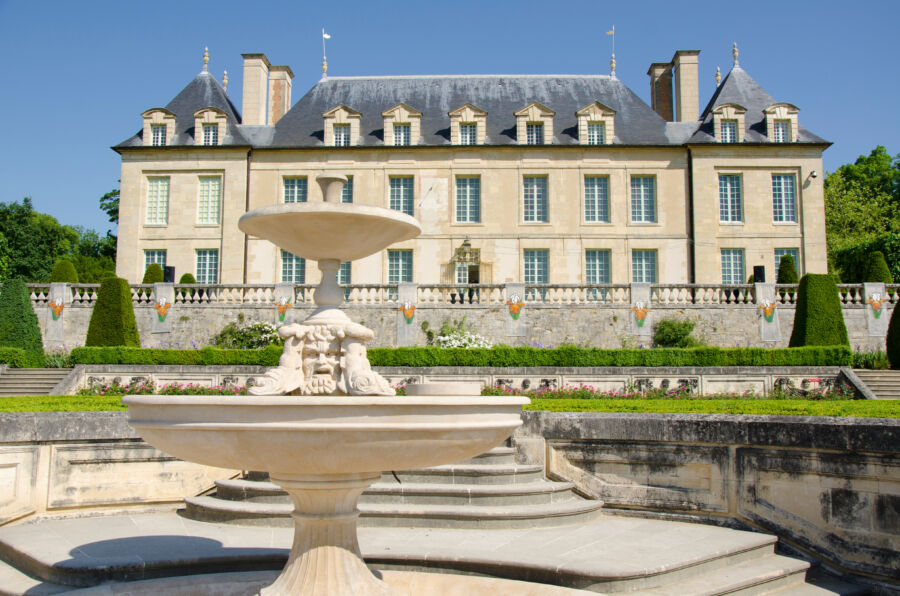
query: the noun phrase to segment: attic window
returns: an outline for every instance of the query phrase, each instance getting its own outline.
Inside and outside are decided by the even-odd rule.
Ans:
[[[555,112],[549,108],[537,102],[534,102],[515,113],[517,121],[516,132],[519,145],[546,145],[551,144],[554,136],[553,123]]]
[[[361,113],[341,104],[323,114],[324,122],[324,140],[326,146],[345,147],[356,145],[359,134],[359,129],[361,117]]]
[[[167,127],[164,123],[160,125],[151,125],[152,137],[152,146],[166,146],[166,131]]]
[[[526,127],[527,135],[527,145],[540,145],[544,144],[544,132],[543,123],[527,123]]]
[[[578,138],[581,145],[602,145],[611,144],[615,135],[614,124],[615,111],[599,102],[594,102],[575,112],[578,124]]]
[[[799,110],[796,106],[782,102],[774,104],[763,110],[766,121],[766,131],[770,141],[776,143],[792,143],[798,141],[798,133],[799,129],[798,120],[798,114]]]
[[[473,145],[477,144],[477,123],[460,123],[460,145]]]
[[[194,115],[195,144],[206,146],[217,146],[224,135],[227,119],[227,115],[222,111],[213,107],[208,107],[197,111]]]
[[[605,144],[605,123],[601,122],[588,122],[588,145],[600,145]]]
[[[350,145],[350,124],[334,124],[334,147],[346,147]]]
[[[726,143],[733,143],[737,141],[737,120],[722,120],[720,134],[721,142]]]
[[[790,142],[791,135],[790,122],[789,120],[775,120],[773,130],[772,141],[778,143],[783,143]]]
[[[716,142],[725,143],[742,143],[744,140],[746,121],[745,115],[747,110],[742,106],[732,103],[728,103],[717,106],[712,110],[714,135]]]
[[[395,124],[393,127],[394,146],[409,146],[411,133],[410,128],[410,124]]]
[[[486,133],[486,120],[487,112],[469,103],[467,103],[447,113],[450,118],[450,140],[452,145],[479,145],[485,143]]]
[[[213,146],[218,145],[218,124],[204,124],[202,128],[203,130],[203,146]]]
[[[143,146],[165,146],[169,145],[173,142],[176,120],[175,114],[163,108],[154,108],[144,112],[142,115],[144,121],[143,128]]]
[[[422,113],[407,105],[401,103],[382,113],[384,124],[383,136],[385,144],[389,146],[407,146],[419,143]]]

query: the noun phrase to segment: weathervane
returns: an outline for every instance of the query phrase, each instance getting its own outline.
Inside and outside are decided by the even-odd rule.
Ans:
[[[323,26],[322,31],[323,55],[322,68],[323,78],[327,78],[327,63],[325,41],[331,38],[331,35],[326,33]]]
[[[615,57],[615,26],[613,25],[612,29],[606,32],[606,34],[612,36],[612,52],[611,56],[610,63],[611,76],[615,77],[616,60]]]

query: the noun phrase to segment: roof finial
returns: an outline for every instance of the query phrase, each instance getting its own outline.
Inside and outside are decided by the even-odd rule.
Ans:
[[[207,72],[208,71],[208,67],[209,57],[208,47],[204,47],[203,62],[203,72]]]
[[[721,72],[719,67],[717,65],[716,75],[715,73],[715,79],[718,87],[721,82]]]
[[[614,52],[611,56],[610,63],[611,76],[614,77],[616,76],[615,72],[616,64],[615,55]]]
[[[327,78],[327,62],[325,45],[325,41],[331,38],[331,35],[326,33],[323,26],[322,31],[323,54],[322,67],[323,78]]]
[[[227,69],[224,72],[222,83],[223,83],[223,90],[227,93],[228,78]]]
[[[732,53],[733,57],[733,66],[739,66],[739,62],[738,58],[739,52],[737,44],[737,42],[734,42],[733,45]]]
[[[615,54],[615,26],[613,25],[612,29],[605,33],[612,36],[612,51],[611,55],[610,64],[611,76],[615,78],[615,69],[616,65]]]

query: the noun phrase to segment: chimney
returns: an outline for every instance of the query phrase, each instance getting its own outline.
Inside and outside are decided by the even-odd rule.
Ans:
[[[676,106],[676,120],[680,122],[697,120],[699,116],[699,97],[698,60],[699,50],[679,50],[675,54],[672,62],[673,66]]]
[[[650,77],[651,104],[654,111],[667,121],[673,121],[673,108],[672,67],[671,63],[652,63],[647,73]]]
[[[268,125],[274,125],[291,108],[291,92],[293,73],[289,66],[284,65],[282,66],[273,66],[269,69],[268,92],[269,103],[268,104]]]
[[[268,75],[270,64],[265,55],[260,53],[252,53],[250,54],[241,54],[244,60],[243,73],[242,118],[242,125],[266,125],[266,104]]]

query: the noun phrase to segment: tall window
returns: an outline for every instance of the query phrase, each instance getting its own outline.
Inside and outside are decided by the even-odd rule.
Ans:
[[[719,175],[719,200],[720,222],[742,222],[742,214],[741,178],[737,175]]]
[[[525,222],[533,222],[544,223],[548,222],[547,178],[542,176],[524,176],[523,181],[523,198],[524,202],[523,217]]]
[[[737,120],[721,120],[721,142],[726,143],[733,143],[737,142]]]
[[[220,216],[221,194],[221,178],[216,176],[200,176],[199,181],[198,212],[197,224],[218,224]]]
[[[306,266],[305,259],[297,256],[287,251],[281,250],[281,282],[285,283],[302,284],[306,283],[305,275],[306,271]]]
[[[648,250],[636,249],[632,251],[632,282],[637,283],[657,283],[657,252],[654,250]]]
[[[146,224],[157,225],[166,225],[168,217],[169,181],[169,177],[148,177],[148,184],[147,206],[146,217]]]
[[[794,175],[786,175],[772,174],[772,181],[773,203],[773,218],[775,222],[797,222],[796,213]]]
[[[343,203],[353,203],[353,176],[349,175],[347,177],[347,182],[344,186],[342,190],[341,201]]]
[[[600,250],[590,249],[585,251],[585,282],[588,284],[605,284],[610,283],[611,279],[610,270],[610,250]]]
[[[393,126],[394,144],[396,146],[407,146],[411,144],[411,124],[396,124]]]
[[[791,141],[791,124],[789,120],[775,120],[773,128],[772,141],[779,143],[786,143]]]
[[[388,250],[388,284],[394,284],[408,282],[412,282],[413,278],[413,255],[412,250]]]
[[[605,144],[605,123],[601,122],[588,122],[588,145],[601,145]]]
[[[591,223],[609,223],[610,219],[609,208],[608,183],[608,177],[604,176],[585,176],[584,181],[584,190],[585,194],[584,199],[585,221]]]
[[[164,250],[155,249],[157,250],[145,250],[145,268],[151,264],[157,264],[164,269],[166,265],[166,261],[167,251],[163,249]]]
[[[397,210],[412,216],[414,213],[413,177],[390,177],[390,185],[389,208]]]
[[[523,251],[524,271],[524,281],[525,285],[545,284],[549,283],[549,251],[545,249],[527,249]],[[534,300],[538,298],[544,299],[546,290],[544,289],[533,289],[526,289],[526,299]]]
[[[652,223],[656,222],[655,202],[655,179],[650,176],[631,176],[631,218],[633,223]]]
[[[334,146],[339,147],[343,147],[350,146],[350,124],[333,124]]]
[[[307,202],[307,177],[296,177],[294,178],[283,178],[284,194],[284,203]]]
[[[204,284],[214,284],[218,282],[218,249],[202,249],[196,251],[196,277],[197,283]]]
[[[543,123],[526,123],[526,140],[528,145],[544,145],[544,127]]]
[[[342,262],[337,273],[337,282],[342,285],[348,285],[352,283],[351,266],[351,261],[345,261],[347,262]]]
[[[456,182],[456,221],[459,223],[479,223],[481,219],[480,182],[480,177],[457,177]]]
[[[789,254],[793,259],[796,271],[799,277],[800,273],[799,248],[777,248],[774,250],[775,262],[775,268],[774,266],[775,275],[772,281],[777,281],[777,275],[782,257]]]
[[[203,140],[203,145],[208,146],[213,146],[218,145],[218,124],[205,124],[202,126]]]
[[[477,123],[462,123],[459,125],[460,143],[462,145],[477,145]]]
[[[152,143],[153,146],[166,146],[166,125],[164,124],[162,125],[151,125],[151,129]]]
[[[722,283],[728,285],[743,284],[745,279],[744,268],[744,249],[721,249],[721,258]]]

